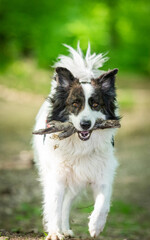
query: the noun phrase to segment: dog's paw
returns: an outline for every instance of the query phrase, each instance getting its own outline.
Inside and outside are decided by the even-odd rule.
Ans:
[[[72,230],[70,228],[69,230],[65,230],[63,231],[63,235],[66,237],[74,237],[74,234]]]
[[[103,228],[102,230],[98,228],[96,228],[96,227],[89,224],[89,231],[90,235],[92,238],[96,238],[100,233],[101,231],[102,233]]]
[[[90,236],[94,238],[98,236],[103,230],[106,222],[106,219],[107,215],[103,215],[99,218],[100,219],[96,221],[96,219],[92,216],[91,215],[90,220],[88,226],[89,226],[89,230]]]
[[[57,232],[57,233],[48,234],[48,236],[44,239],[47,240],[64,240],[65,238],[65,236]]]

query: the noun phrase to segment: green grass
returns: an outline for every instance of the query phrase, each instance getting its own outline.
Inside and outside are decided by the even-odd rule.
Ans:
[[[24,202],[19,206],[19,207],[16,212],[15,219],[18,221],[29,221],[35,218],[35,219],[39,217],[40,218],[42,214],[42,212],[41,208],[38,207],[32,204],[31,204]]]
[[[1,72],[0,77],[0,84],[2,84],[10,88],[14,88],[18,90],[30,92],[40,94],[47,96],[48,92],[49,94],[51,76],[52,74],[49,68],[47,71],[38,68],[36,62],[30,59],[23,59],[25,60],[16,61],[10,64],[5,71]]]
[[[122,201],[118,199],[114,199],[112,203],[111,209],[109,214],[105,229],[101,234],[102,238],[107,239],[109,235],[113,239],[118,236],[125,238],[129,236],[133,239],[136,239],[136,236],[144,236],[149,234],[149,227],[148,216],[146,210],[136,204],[129,202]],[[41,210],[40,205],[36,205],[33,203],[29,203],[23,202],[18,208],[15,212],[15,214],[11,220],[13,221],[18,228],[12,228],[11,230],[16,233],[24,230],[23,227],[28,225],[28,223],[34,222],[41,219]],[[85,237],[89,237],[88,226],[88,217],[93,209],[93,205],[91,204],[85,207],[85,199],[83,198],[79,203],[75,205],[71,213],[71,223],[73,231],[79,236]],[[38,229],[42,234],[42,227]],[[93,200],[88,200],[86,203],[87,204]],[[23,225],[19,224],[23,221]],[[145,221],[141,221],[142,218]],[[143,231],[144,228],[144,233]]]
[[[138,235],[143,237],[146,231],[148,235],[149,228],[148,225],[148,221],[147,217],[146,210],[140,207],[135,204],[129,203],[119,200],[115,199],[112,204],[111,208],[106,225],[106,226],[101,236],[107,239],[107,238],[111,236],[115,239],[116,236],[120,236],[124,237],[133,236],[133,239],[137,239],[134,237]],[[76,207],[72,214],[72,218],[74,213],[75,214],[76,214],[83,218],[83,214],[85,219],[80,222],[81,223],[75,224],[73,222],[72,226],[75,231],[78,235],[83,235],[88,236],[88,228],[87,224],[88,222],[86,218],[89,216],[93,209],[93,205],[86,207],[84,207],[85,201],[82,201],[79,206]],[[145,221],[141,222],[141,218],[145,218]],[[143,234],[143,229],[145,229],[145,231]]]
[[[42,220],[42,213],[41,206],[40,202],[37,206],[35,203],[31,203],[23,202],[16,208],[15,213],[11,218],[12,224],[13,222],[12,226],[11,231],[16,233],[19,232],[27,232],[31,230],[33,228],[30,226],[34,226],[36,230],[40,233],[43,233]],[[37,224],[34,224],[35,223]]]

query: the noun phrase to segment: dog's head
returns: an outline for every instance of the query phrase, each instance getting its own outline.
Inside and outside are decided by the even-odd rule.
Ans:
[[[116,108],[115,101],[116,103],[115,80],[115,76],[118,71],[118,69],[111,70],[101,75],[97,78],[93,79],[89,82],[83,82],[73,76],[73,75],[68,69],[60,67],[56,67],[56,74],[55,79],[56,77],[57,85],[56,92],[51,100],[53,105],[52,111],[51,120],[67,121],[67,120],[71,121],[76,129],[77,129],[79,138],[84,141],[89,139],[92,131],[93,126],[98,118],[107,119],[117,119],[115,112]]]

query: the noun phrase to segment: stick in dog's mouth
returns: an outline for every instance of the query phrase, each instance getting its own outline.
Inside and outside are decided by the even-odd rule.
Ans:
[[[68,122],[63,122],[55,121],[49,122],[49,125],[47,125],[51,127],[49,127],[44,129],[40,129],[36,131],[33,132],[33,134],[37,134],[41,135],[45,134],[58,133],[58,135],[57,135],[59,140],[62,140],[70,136],[76,132],[78,133],[79,138],[83,141],[85,141],[89,139],[93,130],[99,129],[114,128],[120,128],[121,126],[119,120],[108,120],[98,119],[95,124],[92,130],[88,131],[77,131],[74,127],[72,123]]]

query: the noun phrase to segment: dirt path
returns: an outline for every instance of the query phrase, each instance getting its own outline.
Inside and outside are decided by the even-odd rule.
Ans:
[[[9,239],[14,240],[44,240],[44,235],[37,233],[36,234],[32,232],[26,233],[14,233],[2,230],[0,230],[1,235],[0,240],[11,240]]]

